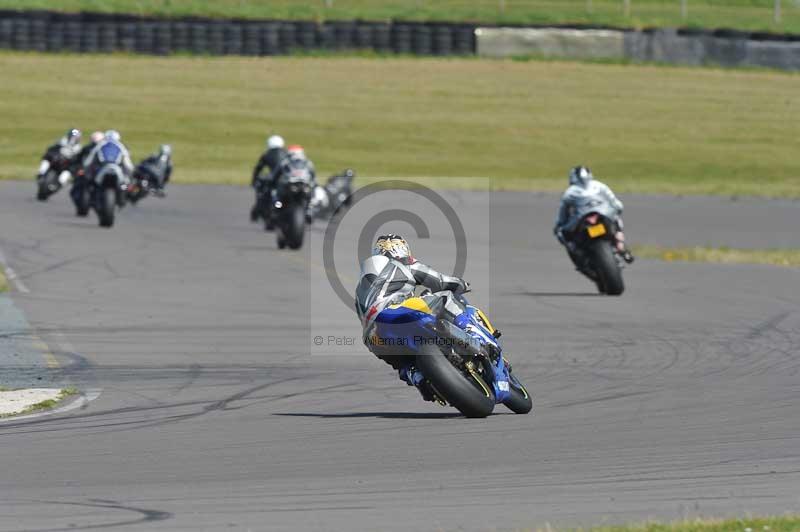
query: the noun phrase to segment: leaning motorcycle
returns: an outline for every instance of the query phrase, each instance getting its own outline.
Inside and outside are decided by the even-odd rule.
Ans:
[[[157,197],[164,197],[164,192],[159,186],[156,178],[140,164],[134,171],[130,184],[127,190],[127,200],[134,205],[146,197],[151,194]]]
[[[63,172],[69,171],[70,161],[62,155],[58,149],[48,149],[42,159],[37,176],[37,193],[36,198],[40,201],[45,201],[52,195],[59,191],[62,186],[62,183],[59,178]]]
[[[310,202],[310,211],[313,219],[330,219],[342,208],[350,205],[353,190],[352,185],[355,173],[352,169],[347,169],[340,174],[331,176],[325,186],[316,186],[313,192]]]
[[[279,179],[276,187],[272,192],[271,202],[272,206],[268,214],[270,222],[276,229],[277,243],[279,249],[289,248],[295,250],[301,248],[303,242],[306,225],[308,207],[312,186],[312,177],[309,170],[305,167],[291,167]]]
[[[579,271],[595,283],[600,293],[610,295],[621,295],[624,290],[624,283],[622,275],[624,261],[618,249],[617,234],[619,230],[616,221],[616,212],[607,202],[597,199],[591,199],[578,206],[577,216],[579,220],[571,236],[571,240],[575,245]]]
[[[458,318],[465,320],[461,327],[441,317],[431,309],[423,298],[414,297],[385,309],[378,315],[372,335],[367,339],[376,355],[382,352],[410,358],[425,380],[417,386],[442,405],[451,405],[468,418],[482,418],[491,415],[496,404],[503,404],[517,414],[528,414],[533,408],[532,398],[525,386],[513,373],[511,366],[504,356],[499,339],[502,333],[493,327],[488,318],[480,309],[469,304],[461,294],[459,298],[466,308],[466,312]]]
[[[114,223],[116,210],[124,205],[127,188],[127,182],[122,168],[118,164],[108,163],[100,167],[95,174],[91,184],[90,194],[92,206],[97,214],[100,227],[112,227]]]

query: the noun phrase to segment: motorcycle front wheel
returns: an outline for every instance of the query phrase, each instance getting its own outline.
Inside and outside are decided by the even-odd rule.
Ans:
[[[516,414],[527,414],[532,410],[533,406],[532,398],[523,384],[512,374],[510,374],[509,383],[509,387],[510,397],[503,402],[504,405]]]

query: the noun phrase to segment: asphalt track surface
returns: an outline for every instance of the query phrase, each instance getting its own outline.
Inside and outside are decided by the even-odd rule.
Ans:
[[[602,298],[574,272],[550,232],[556,197],[545,193],[445,194],[459,213],[491,206],[491,224],[468,233],[472,258],[489,257],[489,264],[469,266],[475,288],[472,300],[486,309],[500,330],[515,371],[535,393],[535,415],[515,416],[500,406],[488,420],[466,420],[449,409],[427,403],[357,344],[329,356],[314,352],[310,336],[327,327],[357,338],[360,330],[355,316],[334,300],[321,309],[316,294],[322,282],[311,246],[300,252],[277,251],[274,237],[246,220],[251,193],[243,188],[175,186],[165,200],[147,198],[138,208],[125,208],[112,230],[98,228],[95,217],[76,219],[63,192],[44,205],[33,202],[34,183],[0,183],[0,248],[30,293],[11,291],[13,301],[59,361],[60,368],[46,370],[48,378],[103,393],[82,409],[23,421],[0,422],[0,531],[113,529],[128,530],[499,530],[672,518],[800,511],[800,271],[766,266],[685,264],[639,261],[625,271],[627,293],[621,298]],[[759,200],[627,197],[626,221],[630,240],[661,245],[717,244],[750,247],[800,246],[799,203]],[[417,255],[443,270],[453,266],[452,232],[434,221],[430,239],[416,241]],[[343,223],[337,241],[340,271],[351,280],[356,275],[355,234]]]

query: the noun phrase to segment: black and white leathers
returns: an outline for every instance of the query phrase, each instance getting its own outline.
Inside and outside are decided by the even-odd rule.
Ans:
[[[360,279],[356,291],[356,308],[363,327],[365,340],[370,336],[378,314],[390,305],[398,304],[415,295],[415,290],[418,286],[428,289],[435,293],[425,295],[424,298],[431,308],[443,308],[454,317],[464,311],[461,305],[451,294],[456,291],[464,291],[468,288],[463,280],[456,277],[443,274],[414,259],[409,265],[382,255],[373,255],[363,261],[361,265]]]

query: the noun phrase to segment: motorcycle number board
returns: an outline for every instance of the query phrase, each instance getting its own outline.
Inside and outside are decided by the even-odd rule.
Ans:
[[[587,229],[588,235],[592,238],[596,238],[602,236],[606,234],[606,227],[602,224],[597,224],[588,227]]]

